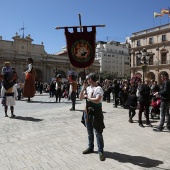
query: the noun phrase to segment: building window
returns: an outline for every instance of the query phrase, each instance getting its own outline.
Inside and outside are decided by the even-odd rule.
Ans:
[[[162,53],[161,56],[161,64],[166,64],[167,58],[167,57],[166,53]]]
[[[140,46],[140,40],[137,41],[137,46]]]
[[[149,44],[153,44],[153,37],[150,37],[149,40]]]
[[[141,62],[140,58],[137,57],[136,60],[136,65],[138,66],[142,65],[139,63]]]
[[[162,42],[165,41],[166,41],[166,35],[162,35]]]
[[[149,63],[149,65],[153,65],[153,56],[150,56]]]

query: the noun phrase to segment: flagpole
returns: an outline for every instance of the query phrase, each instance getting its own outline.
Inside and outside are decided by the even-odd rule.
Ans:
[[[80,32],[82,32],[82,25],[81,18],[81,14],[79,12],[78,17],[79,15],[79,22],[80,28]],[[86,72],[84,67],[84,74],[86,80]]]
[[[155,18],[153,18],[153,27],[155,27]]]
[[[79,15],[80,32],[82,32],[81,14],[79,13],[78,15]],[[86,115],[88,113],[88,104],[87,104],[87,97],[85,98],[85,101],[86,101]],[[84,81],[86,81],[86,72],[84,67],[84,76],[85,76],[85,78]],[[87,89],[85,89],[85,94],[87,94]],[[86,82],[86,83],[88,83]],[[85,83],[85,82],[84,82]]]
[[[81,19],[81,14],[79,12],[78,16],[79,14],[79,20],[80,28],[80,32],[82,32],[82,28]]]

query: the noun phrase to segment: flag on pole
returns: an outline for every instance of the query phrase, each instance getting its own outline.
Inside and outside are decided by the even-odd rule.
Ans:
[[[87,26],[83,26],[82,32],[79,32],[77,31],[78,27],[73,27],[73,32],[69,32],[67,27],[65,27],[65,32],[67,47],[67,52],[71,63],[74,67],[81,68],[86,68],[90,66],[94,61],[95,55],[95,50],[96,32],[96,27],[94,26],[92,26],[92,30],[91,31],[87,31]]]
[[[167,14],[169,14],[170,16],[170,9],[162,9],[161,12],[162,15]]]

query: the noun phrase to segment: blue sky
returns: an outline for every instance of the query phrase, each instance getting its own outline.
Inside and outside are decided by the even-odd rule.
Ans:
[[[25,26],[25,36],[30,34],[34,44],[41,44],[42,40],[44,43],[45,49],[47,53],[52,54],[59,51],[66,45],[65,41],[64,30],[56,30],[55,27],[60,26],[75,26],[79,25],[78,13],[81,13],[82,25],[95,25],[104,24],[107,26],[103,28],[97,28],[96,40],[103,40],[101,41],[113,40],[123,42],[125,41],[126,36],[131,36],[132,33],[156,26],[169,23],[170,19],[167,15],[160,17],[154,19],[153,15],[154,11],[160,13],[161,8],[166,8],[170,7],[170,0],[0,0],[0,33],[4,40],[10,40],[10,42],[17,31],[22,37],[22,31],[18,31],[23,25],[23,21]]]

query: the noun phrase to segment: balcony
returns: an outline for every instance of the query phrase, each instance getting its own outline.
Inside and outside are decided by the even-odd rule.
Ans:
[[[163,62],[165,63],[161,63],[161,61],[157,61],[153,62],[152,66],[151,64],[146,65],[149,67],[161,66],[170,65],[170,60],[166,60],[166,61]],[[140,64],[135,64],[131,65],[131,69],[133,67],[140,67]]]

